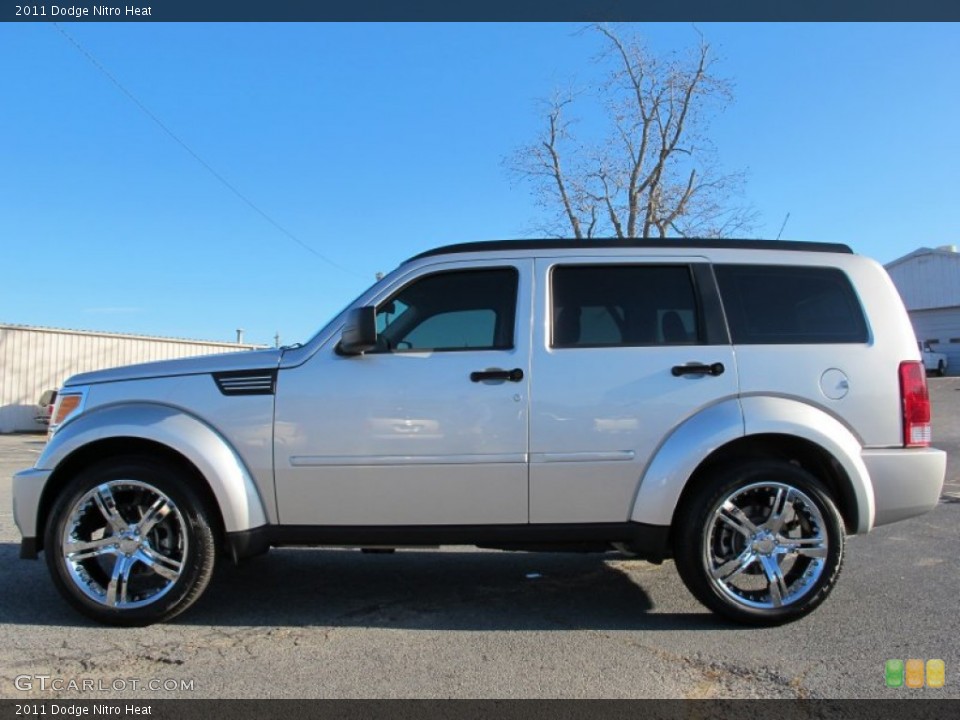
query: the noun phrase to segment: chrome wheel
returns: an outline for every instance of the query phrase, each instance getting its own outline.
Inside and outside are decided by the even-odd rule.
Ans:
[[[685,494],[676,516],[672,544],[676,566],[687,587],[706,607],[735,621],[755,625],[774,625],[793,621],[811,612],[828,597],[841,572],[844,547],[844,522],[827,486],[808,470],[793,462],[761,459],[744,461],[701,475]]]
[[[823,515],[813,499],[798,488],[782,482],[757,482],[738,489],[720,500],[713,508],[703,532],[703,562],[711,583],[724,595],[737,604],[757,610],[769,610],[791,605],[803,599],[817,584],[824,572],[830,544]]]
[[[66,601],[83,614],[99,622],[122,626],[140,626],[173,618],[194,604],[210,582],[216,560],[215,524],[210,522],[209,503],[203,498],[205,479],[184,461],[147,455],[127,455],[105,458],[80,470],[57,494],[49,513],[44,532],[45,557],[55,585]]]
[[[187,556],[190,551],[186,521],[183,513],[172,499],[156,487],[138,480],[114,479],[95,486],[81,496],[70,508],[62,532],[60,550],[64,566],[74,586],[90,600],[104,607],[121,610],[141,608],[156,602],[168,594],[181,576]]]

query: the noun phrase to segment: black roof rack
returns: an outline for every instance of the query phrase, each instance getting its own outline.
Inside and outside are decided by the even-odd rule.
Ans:
[[[470,242],[449,245],[432,249],[409,258],[406,262],[437,255],[460,253],[514,250],[591,249],[614,248],[701,249],[744,249],[819,252],[853,254],[852,248],[844,244],[813,242],[766,240],[677,238],[631,239],[606,238],[586,240],[566,239],[525,239]]]

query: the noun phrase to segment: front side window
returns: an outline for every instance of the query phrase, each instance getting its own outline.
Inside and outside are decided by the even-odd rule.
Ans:
[[[553,269],[551,279],[553,320],[551,346],[557,348],[677,345],[698,344],[701,340],[699,313],[691,273],[689,267],[674,265],[593,265],[589,266],[559,266]]]
[[[515,310],[517,297],[518,274],[515,268],[504,268],[440,272],[415,280],[377,308],[377,328],[380,352],[483,350],[503,350],[513,348]]]

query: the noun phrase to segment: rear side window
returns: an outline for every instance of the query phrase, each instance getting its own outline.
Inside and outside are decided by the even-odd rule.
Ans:
[[[734,344],[802,344],[865,343],[868,339],[868,331],[861,306],[846,275],[837,268],[748,265],[716,265],[715,271]]]
[[[700,342],[700,321],[693,281],[689,267],[668,265],[592,265],[588,266],[559,266],[554,268],[551,276],[553,311],[551,346],[557,348],[673,345],[696,344]]]

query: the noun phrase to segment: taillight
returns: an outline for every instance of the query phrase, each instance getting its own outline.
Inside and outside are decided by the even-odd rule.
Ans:
[[[919,361],[903,361],[899,367],[899,372],[903,418],[903,442],[905,447],[920,447],[929,446],[931,442],[931,409],[924,366]]]

